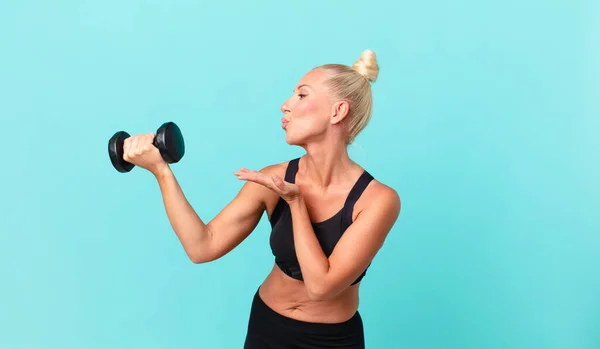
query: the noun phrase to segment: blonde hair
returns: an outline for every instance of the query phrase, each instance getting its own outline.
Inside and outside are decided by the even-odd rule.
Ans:
[[[347,118],[347,140],[348,144],[352,143],[356,137],[366,126],[370,120],[372,112],[372,97],[371,84],[377,80],[379,72],[379,68],[375,53],[371,50],[365,50],[357,61],[351,66],[340,64],[327,64],[317,67],[317,69],[324,69],[332,74],[325,82],[337,98],[343,99],[349,101],[350,109]]]

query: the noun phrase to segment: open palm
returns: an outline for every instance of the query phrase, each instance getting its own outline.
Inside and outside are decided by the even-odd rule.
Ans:
[[[274,175],[267,175],[258,171],[242,168],[234,174],[241,180],[246,180],[260,184],[270,189],[276,193],[286,201],[289,202],[295,199],[299,193],[299,189],[297,185],[285,181],[278,176]]]

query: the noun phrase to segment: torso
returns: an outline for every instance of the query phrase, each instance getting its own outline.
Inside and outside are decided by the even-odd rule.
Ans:
[[[285,316],[302,321],[322,323],[337,323],[345,321],[352,317],[358,309],[359,302],[358,283],[350,286],[340,294],[333,299],[325,301],[312,301],[307,295],[303,281],[295,279],[286,274],[275,264],[260,288],[259,293],[263,301],[275,311]],[[305,201],[312,222],[318,224],[326,221],[340,213],[348,195],[363,170],[357,166],[353,179],[343,186],[328,189],[328,193],[322,193],[298,172],[295,178],[295,184],[299,186]],[[371,194],[366,190],[356,202],[352,211],[352,220],[354,220],[365,206],[371,199]],[[270,219],[280,199],[278,195],[274,194],[266,200],[266,211]],[[284,178],[288,163],[277,165],[274,170],[275,174]],[[378,185],[374,179],[370,185]]]

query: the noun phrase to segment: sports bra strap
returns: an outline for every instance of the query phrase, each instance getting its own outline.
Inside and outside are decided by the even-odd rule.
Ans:
[[[353,187],[348,195],[342,210],[342,230],[345,231],[349,227],[352,222],[353,209],[356,202],[360,197],[366,188],[369,184],[374,178],[370,173],[365,170],[359,178]]]
[[[299,158],[289,161],[285,174],[285,181],[291,183],[295,183],[295,178],[298,167]],[[270,218],[270,222],[272,226],[279,220],[286,206],[286,202],[281,198],[280,198],[277,203],[274,209]]]
[[[295,183],[295,179],[298,168],[298,165],[300,158],[295,158],[297,159],[290,160],[287,167],[285,175],[285,181],[291,183]]]

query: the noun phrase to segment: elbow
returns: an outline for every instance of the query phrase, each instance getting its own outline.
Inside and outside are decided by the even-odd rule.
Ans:
[[[211,262],[218,259],[214,257],[209,255],[198,253],[188,253],[188,256],[190,260],[193,264],[203,264]]]
[[[314,284],[312,285],[307,285],[307,290],[308,298],[312,301],[327,301],[333,299],[335,296],[335,292],[329,288],[325,285]]]
[[[184,245],[184,249],[188,257],[192,263],[197,264],[202,264],[210,262],[215,260],[220,257],[216,255],[211,243],[209,236],[205,234],[205,238],[198,240],[193,240],[188,242]]]
[[[200,255],[188,255],[188,256],[190,260],[193,264],[203,264],[209,262],[210,262],[210,260]]]
[[[202,264],[207,263],[213,261],[218,258],[212,256],[209,252],[198,249],[194,249],[194,250],[185,251],[188,257],[193,264]]]

